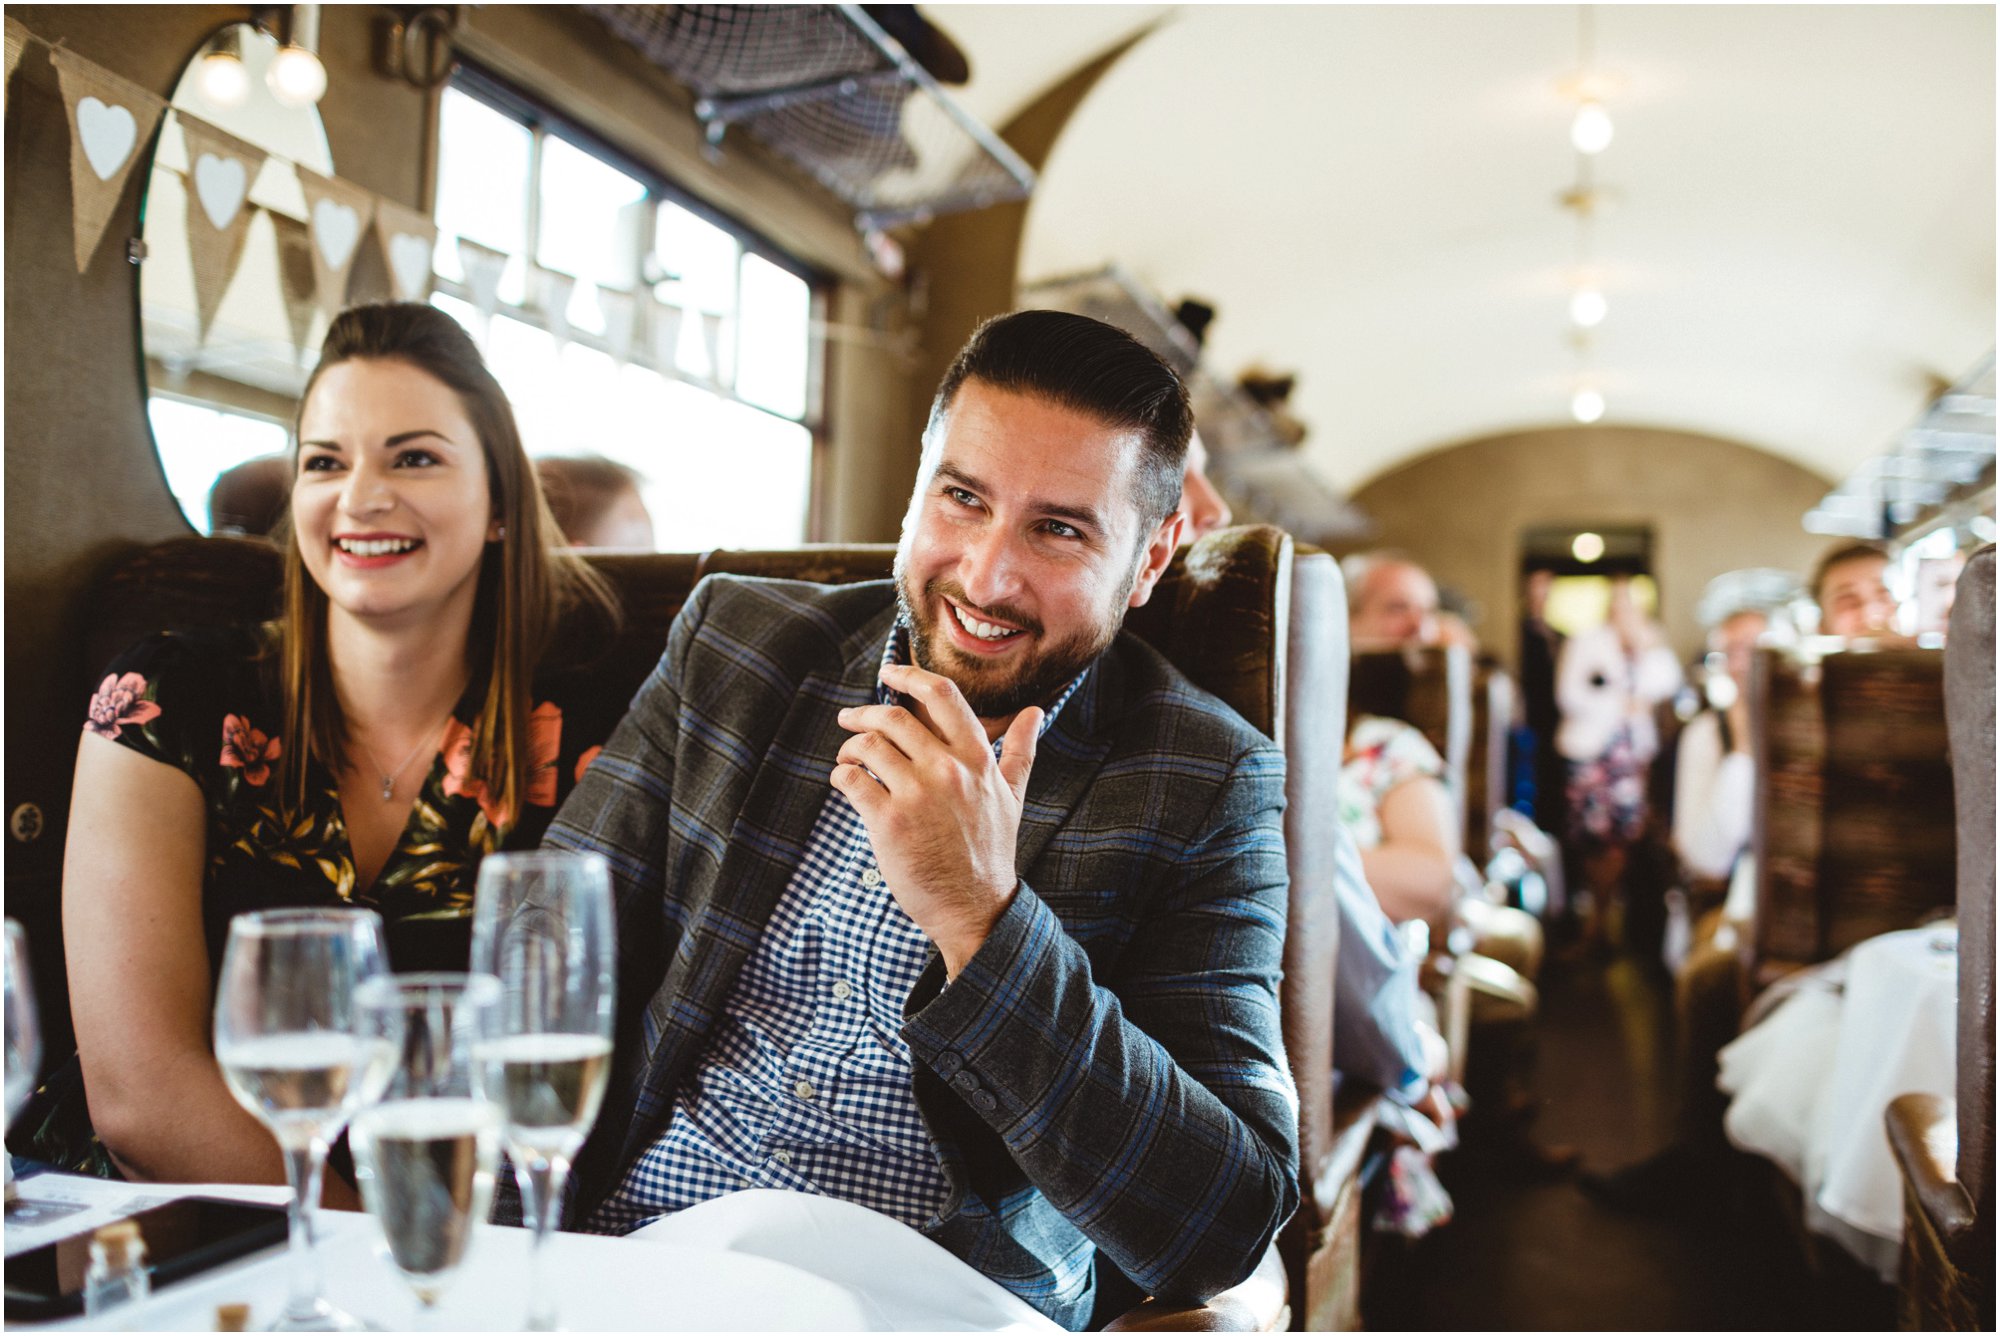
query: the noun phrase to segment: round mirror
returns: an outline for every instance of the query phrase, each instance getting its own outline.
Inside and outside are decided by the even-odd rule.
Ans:
[[[308,207],[294,164],[331,176],[334,165],[317,107],[285,105],[272,93],[266,74],[280,47],[273,37],[246,23],[222,28],[184,69],[161,128],[143,207],[145,255],[140,269],[140,310],[152,429],[167,481],[190,524],[201,533],[266,533],[284,507],[290,468],[266,460],[286,451],[300,393],[328,319],[311,304],[311,270],[282,262],[278,229],[303,230]],[[236,161],[210,157],[193,173],[183,113],[269,153],[251,181]],[[247,233],[232,276],[211,229],[201,228],[202,256],[190,252],[190,195],[212,218],[234,218],[236,209],[249,210]],[[204,336],[197,298],[196,265],[213,266],[205,281],[226,285]]]

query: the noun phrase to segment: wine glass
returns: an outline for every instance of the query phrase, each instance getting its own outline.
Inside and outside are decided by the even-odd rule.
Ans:
[[[470,958],[473,970],[498,976],[502,986],[499,1033],[476,1049],[488,1091],[501,1102],[506,1118],[505,1139],[532,1232],[528,1275],[528,1330],[555,1330],[555,1308],[539,1278],[544,1242],[555,1225],[570,1165],[597,1116],[608,1079],[612,1046],[615,950],[608,864],[599,854],[544,852],[489,855],[480,866]]]
[[[5,923],[6,947],[4,985],[5,1046],[5,1116],[8,1129],[34,1088],[40,1060],[40,1038],[25,935],[20,925],[10,918]],[[5,1158],[5,1195],[10,1201],[14,1193],[10,1156]]]
[[[355,991],[360,984],[385,972],[380,918],[372,910],[332,908],[263,911],[238,915],[232,920],[218,983],[214,1026],[215,1054],[236,1101],[271,1130],[283,1153],[292,1197],[290,1211],[291,1291],[272,1331],[365,1331],[366,1326],[325,1299],[313,1246],[315,1217],[328,1146],[356,1110],[378,1098],[398,1049],[388,1041],[360,1036],[355,1027]]]
[[[395,1046],[396,1053],[383,1098],[354,1117],[349,1135],[363,1201],[381,1227],[390,1260],[409,1283],[426,1315],[435,1307],[465,1257],[473,1232],[489,1213],[503,1120],[500,1107],[487,1093],[473,1057],[477,1044],[494,1036],[501,989],[497,979],[482,974],[421,973],[370,979],[355,994],[357,1034]]]

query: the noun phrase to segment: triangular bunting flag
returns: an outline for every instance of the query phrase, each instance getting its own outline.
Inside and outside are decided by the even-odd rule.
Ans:
[[[546,326],[558,348],[566,344],[570,336],[568,308],[575,290],[576,280],[570,275],[536,266],[530,266],[530,272],[534,290],[533,301],[543,314]]]
[[[597,291],[599,306],[605,317],[607,350],[616,362],[622,365],[630,361],[635,332],[636,299],[632,293],[598,285]]]
[[[394,299],[405,302],[423,302],[429,297],[432,275],[431,258],[437,235],[436,225],[428,217],[387,199],[377,199],[375,215],[375,229],[389,275]]]
[[[266,158],[266,151],[185,113],[176,111],[188,150],[187,231],[198,314],[198,341],[205,342],[220,305],[241,260],[254,207],[249,203],[249,192]]]
[[[499,288],[509,256],[505,253],[460,236],[457,240],[457,248],[466,286],[474,306],[484,321],[489,323],[499,304]]]
[[[55,48],[50,57],[56,66],[72,135],[71,173],[75,257],[79,274],[87,270],[121,197],[126,180],[167,105],[163,99],[63,48]]]
[[[28,28],[12,17],[5,17],[4,23],[5,67],[4,80],[0,80],[0,111],[4,111],[5,92],[20,62],[28,41],[33,40]]]
[[[724,317],[719,314],[704,312],[701,317],[703,339],[709,365],[707,378],[718,386],[724,383],[721,356],[723,339]]]
[[[313,253],[313,242],[308,224],[276,213],[269,213],[277,243],[279,281],[289,330],[297,361],[303,361],[309,332],[319,305],[317,299],[317,273]]]
[[[652,349],[655,368],[664,374],[673,375],[677,368],[677,352],[685,317],[684,309],[675,304],[655,301],[652,310]]]
[[[376,196],[346,181],[322,176],[303,167],[295,167],[306,197],[318,302],[331,316],[345,306],[348,284],[360,242],[370,224]]]

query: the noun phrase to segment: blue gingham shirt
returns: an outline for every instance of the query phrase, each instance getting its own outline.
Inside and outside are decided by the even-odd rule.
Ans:
[[[905,1001],[929,959],[930,941],[895,901],[876,864],[865,826],[846,796],[830,788],[803,857],[725,1005],[723,1020],[694,1075],[678,1094],[666,1132],[639,1159],[583,1228],[621,1234],[716,1196],[748,1188],[775,1188],[832,1196],[868,1207],[922,1231],[932,1224],[946,1194],[946,1182],[912,1092],[912,1055],[901,1034]],[[909,663],[907,626],[899,623],[884,646],[883,664]],[[1079,673],[1044,712],[1043,733],[1083,679]],[[877,703],[898,703],[899,695],[878,684]]]

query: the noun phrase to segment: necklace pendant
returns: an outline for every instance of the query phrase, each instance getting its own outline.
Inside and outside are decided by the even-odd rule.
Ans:
[[[393,800],[393,777],[385,776],[382,781],[382,798],[385,802]]]

